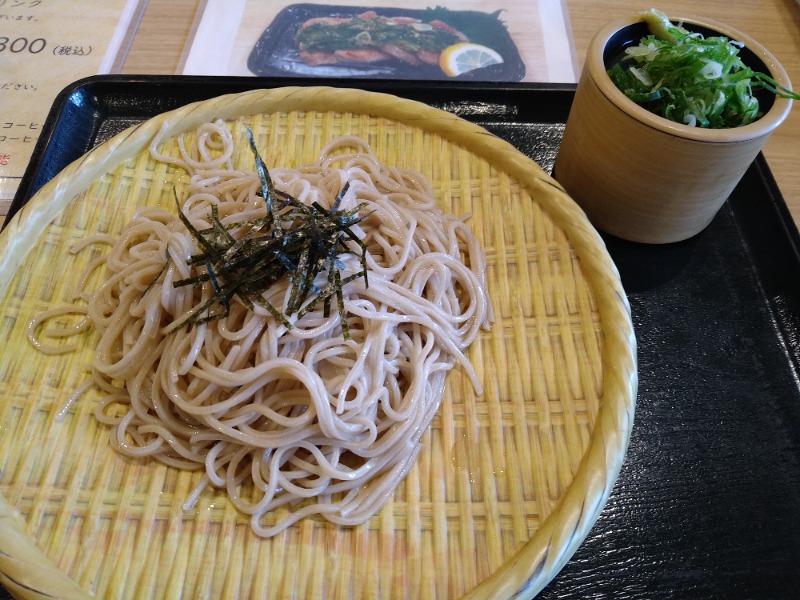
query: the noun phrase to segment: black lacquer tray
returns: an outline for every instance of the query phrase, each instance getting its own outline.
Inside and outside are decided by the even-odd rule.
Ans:
[[[640,378],[636,420],[627,456],[616,486],[595,527],[567,565],[539,596],[545,598],[793,598],[798,596],[796,570],[800,560],[800,268],[798,234],[763,156],[758,157],[720,213],[704,232],[685,242],[659,246],[634,244],[606,237],[608,248],[618,266],[631,304],[637,334]],[[58,96],[11,209],[12,214],[64,166],[101,141],[135,123],[187,103],[245,89],[309,84],[309,79],[126,77],[110,76],[79,81]],[[348,85],[405,96],[456,113],[507,139],[549,171],[552,167],[574,91],[573,85],[434,83],[314,80],[313,84]]]

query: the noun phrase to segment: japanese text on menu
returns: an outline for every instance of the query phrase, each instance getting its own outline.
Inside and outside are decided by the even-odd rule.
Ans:
[[[74,80],[108,70],[116,52],[114,40],[119,38],[118,29],[136,2],[120,0],[75,3],[68,0],[0,0],[0,104],[3,108],[0,114],[0,201],[13,197],[33,151],[52,103],[60,90]]]

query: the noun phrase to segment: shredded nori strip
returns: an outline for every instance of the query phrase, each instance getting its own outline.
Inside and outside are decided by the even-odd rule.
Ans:
[[[362,220],[363,203],[350,210],[339,210],[340,205],[349,188],[346,182],[329,210],[316,203],[307,206],[287,193],[275,189],[264,162],[258,152],[252,133],[248,128],[247,133],[254,156],[267,213],[263,218],[225,225],[219,218],[217,207],[212,205],[209,217],[211,227],[201,230],[196,229],[183,212],[176,192],[175,197],[180,219],[197,243],[201,252],[188,258],[187,264],[196,268],[195,275],[172,283],[176,288],[189,285],[198,286],[210,281],[215,294],[189,316],[173,324],[171,330],[226,317],[229,313],[231,299],[235,296],[249,309],[257,305],[265,308],[288,329],[293,328],[287,317],[296,314],[299,320],[322,301],[325,317],[329,316],[331,300],[336,297],[343,337],[349,339],[343,291],[345,285],[362,276],[368,288],[365,244],[350,228]],[[289,277],[291,289],[285,316],[263,297],[269,287],[285,277]],[[349,241],[354,242],[360,250],[361,270],[343,278],[340,271],[344,266],[337,256],[342,253],[354,253]],[[327,283],[321,290],[314,284],[315,278],[327,270]]]

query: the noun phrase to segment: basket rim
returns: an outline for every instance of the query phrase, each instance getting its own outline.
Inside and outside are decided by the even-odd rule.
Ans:
[[[385,118],[428,131],[463,147],[518,180],[528,190],[539,190],[536,200],[559,228],[563,229],[581,263],[582,271],[595,296],[603,334],[603,391],[594,428],[575,477],[550,514],[524,546],[489,577],[468,593],[468,598],[533,597],[562,569],[588,534],[606,502],[623,463],[633,424],[638,381],[635,338],[629,305],[616,268],[603,241],[580,208],[542,168],[511,145],[479,126],[452,114],[416,101],[388,94],[354,89],[311,86],[253,90],[196,102],[162,114],[123,131],[73,162],[47,184],[12,218],[0,236],[0,289],[5,289],[21,263],[49,222],[95,179],[118,164],[146,150],[155,136],[169,137],[193,129],[212,117],[226,120],[266,113],[318,110],[368,115]],[[0,581],[19,598],[50,596],[66,598],[93,598],[60,569],[25,532],[25,523],[0,493]]]

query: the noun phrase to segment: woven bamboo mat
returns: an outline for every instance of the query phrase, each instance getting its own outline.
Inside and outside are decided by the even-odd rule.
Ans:
[[[615,269],[600,240],[577,207],[541,169],[504,142],[454,117],[410,101],[364,92],[318,88],[286,89],[220,98],[181,109],[121,134],[68,168],[10,222],[0,242],[0,454],[0,581],[18,597],[109,598],[433,598],[533,596],[559,571],[585,537],[606,500],[623,459],[633,419],[636,384],[635,346],[627,303]],[[206,492],[191,512],[180,507],[200,475],[118,456],[109,446],[107,429],[91,416],[96,397],[88,393],[59,423],[55,410],[84,378],[92,355],[91,333],[79,352],[55,357],[38,354],[25,340],[27,322],[40,311],[65,302],[88,255],[69,256],[69,245],[96,231],[117,232],[140,205],[172,205],[173,186],[182,184],[171,169],[148,158],[147,144],[159,127],[185,131],[215,117],[225,118],[242,141],[245,124],[253,128],[268,166],[290,166],[314,160],[320,148],[337,134],[354,133],[368,140],[382,161],[421,171],[428,176],[445,211],[473,215],[470,224],[484,245],[496,323],[469,351],[486,391],[478,397],[462,373],[451,372],[442,408],[425,436],[419,462],[385,507],[365,525],[346,529],[309,517],[273,539],[258,539],[222,493]],[[251,164],[249,149],[241,142],[242,164]]]

